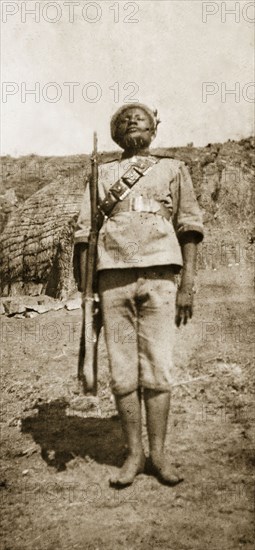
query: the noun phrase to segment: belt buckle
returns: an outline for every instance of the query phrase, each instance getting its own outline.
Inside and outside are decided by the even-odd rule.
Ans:
[[[141,194],[140,196],[132,197],[131,204],[132,202],[132,210],[134,210],[140,212],[146,212],[157,213],[160,209],[160,204],[156,200],[149,198],[144,198]]]
[[[155,213],[159,212],[160,208],[160,204],[157,200],[153,199],[149,199],[149,204],[150,212]]]
[[[140,212],[144,211],[144,203],[143,198],[141,195],[139,196],[132,197],[131,202],[131,209],[135,211]]]

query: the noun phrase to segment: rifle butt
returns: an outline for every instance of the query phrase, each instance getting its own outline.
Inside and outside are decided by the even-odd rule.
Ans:
[[[93,395],[97,395],[98,367],[98,343],[101,326],[101,322],[96,317],[92,311],[92,303],[90,300],[87,304],[85,300],[83,311],[82,333],[81,333],[79,353],[78,364],[78,378],[79,386],[83,393],[92,393]],[[88,321],[86,324],[86,318]]]

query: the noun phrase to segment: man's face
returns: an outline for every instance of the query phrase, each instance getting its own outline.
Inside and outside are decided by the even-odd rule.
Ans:
[[[149,146],[154,136],[154,131],[151,119],[143,109],[131,107],[125,110],[119,117],[117,121],[117,127],[115,139],[118,144],[124,149],[137,149]]]

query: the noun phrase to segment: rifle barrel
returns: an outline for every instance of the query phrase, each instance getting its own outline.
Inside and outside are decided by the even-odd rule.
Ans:
[[[97,152],[97,145],[98,143],[97,132],[94,132],[93,137],[93,153],[96,154]]]
[[[89,183],[91,215],[91,221],[86,262],[86,279],[85,290],[83,296],[84,305],[83,310],[83,319],[78,366],[78,378],[81,383],[84,391],[91,391],[96,395],[97,387],[97,357],[98,337],[100,329],[100,325],[98,313],[95,306],[94,295],[96,291],[97,284],[96,279],[97,242],[99,229],[97,220],[98,208],[98,168],[97,145],[97,133],[94,131],[93,140],[93,151],[91,155],[91,175]]]

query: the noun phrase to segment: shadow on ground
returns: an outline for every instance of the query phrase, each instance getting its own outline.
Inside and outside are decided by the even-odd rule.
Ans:
[[[71,416],[67,414],[67,404],[57,400],[50,403],[37,405],[38,415],[32,415],[22,420],[21,432],[31,434],[35,442],[41,446],[41,455],[47,464],[54,467],[59,471],[65,470],[68,462],[76,457],[88,457],[101,464],[119,466],[122,464],[125,454],[124,442],[121,428],[118,416],[113,416],[110,418],[105,418],[93,417],[85,418],[75,415]]]

